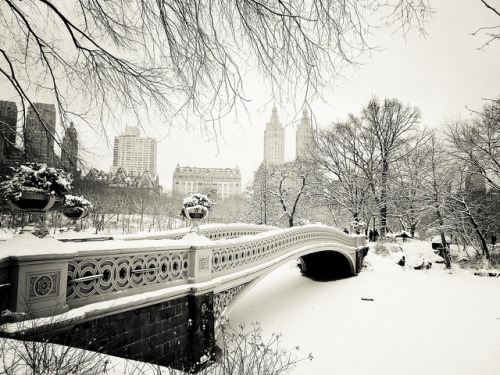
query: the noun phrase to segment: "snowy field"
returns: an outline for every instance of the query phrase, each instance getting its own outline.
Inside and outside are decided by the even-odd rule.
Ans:
[[[280,331],[283,335],[283,347],[299,346],[302,358],[311,353],[315,359],[299,362],[293,374],[390,375],[394,374],[409,375],[415,374],[436,375],[500,375],[500,278],[478,277],[469,272],[454,269],[451,273],[439,264],[433,264],[430,270],[416,270],[400,267],[390,258],[383,258],[372,253],[365,258],[369,265],[357,277],[327,282],[314,281],[301,275],[292,261],[269,275],[236,304],[228,316],[233,326],[242,322],[260,321],[265,335]],[[417,249],[430,249],[430,242],[410,242],[403,245],[408,252]]]

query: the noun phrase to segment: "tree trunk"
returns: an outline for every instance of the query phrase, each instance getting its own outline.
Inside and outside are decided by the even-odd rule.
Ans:
[[[461,200],[460,203],[462,204],[466,211],[466,215],[467,215],[480,241],[483,255],[485,256],[488,261],[490,259],[490,255],[486,240],[479,226],[475,220],[473,214],[471,213],[469,208],[465,200]]]
[[[381,183],[380,206],[380,236],[385,237],[387,233],[387,195],[388,173],[388,163],[384,161],[383,168],[381,179]]]
[[[449,249],[447,245],[444,231],[440,228],[440,232],[442,252],[445,263],[447,269],[451,269],[451,257],[449,251]],[[442,229],[444,225],[444,221],[441,214],[439,209],[437,207],[436,212],[436,213],[440,227]]]
[[[468,215],[472,225],[473,225],[475,231],[480,240],[483,255],[485,256],[488,261],[490,259],[490,255],[486,240],[479,227],[472,215],[469,214],[469,212],[467,213],[470,215]]]
[[[445,235],[443,231],[440,231],[441,241],[442,249],[442,253],[445,263],[447,269],[450,269],[451,267],[451,257],[449,252],[449,248],[446,241]]]

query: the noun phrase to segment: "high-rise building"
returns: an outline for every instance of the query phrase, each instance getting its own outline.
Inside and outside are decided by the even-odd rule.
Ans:
[[[309,116],[306,107],[303,111],[303,116],[299,125],[298,126],[296,134],[296,158],[297,160],[301,159],[304,160],[308,158],[308,150],[313,143],[313,130]]]
[[[280,164],[284,163],[285,159],[285,130],[279,120],[276,107],[274,105],[272,112],[270,120],[267,124],[264,134],[264,163],[269,164]]]
[[[234,169],[228,168],[208,168],[182,167],[177,165],[173,175],[173,191],[182,195],[187,195],[195,193],[216,193],[219,198],[224,199],[231,196],[241,194],[241,174],[238,167]]]
[[[54,104],[34,103],[34,108],[30,106],[27,110],[25,136],[24,143],[27,161],[45,163],[53,167],[55,158],[54,151],[54,145],[56,118],[56,112]]]
[[[65,131],[62,141],[61,161],[65,170],[75,175],[76,175],[78,168],[78,135],[73,123],[72,122],[68,128]]]
[[[124,134],[114,138],[113,163],[110,172],[115,173],[120,167],[129,175],[134,176],[138,176],[147,171],[152,175],[156,175],[157,145],[157,141],[151,138],[145,137],[141,137],[139,128],[127,126]]]
[[[15,148],[16,140],[17,112],[17,106],[15,102],[5,101],[0,101],[0,162],[3,162],[9,159],[10,155]]]

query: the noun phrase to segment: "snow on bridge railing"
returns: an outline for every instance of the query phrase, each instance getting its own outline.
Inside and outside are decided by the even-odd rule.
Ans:
[[[89,237],[66,232],[64,235],[58,236],[58,239],[63,242],[81,242],[101,240],[123,240],[127,241],[146,240],[152,240],[169,239],[174,240],[181,239],[190,232],[190,228],[180,228],[158,232],[151,232],[135,234],[119,234],[100,236],[95,236]],[[212,240],[224,238],[237,238],[242,236],[253,235],[264,232],[279,229],[278,227],[250,224],[237,223],[235,224],[208,224],[199,226],[200,234]]]
[[[154,241],[148,240],[64,243],[52,238],[38,239],[30,233],[24,233],[0,245],[9,248],[11,254],[7,261],[11,270],[11,299],[7,309],[21,315],[33,310],[36,316],[50,315],[97,302],[108,301],[141,293],[159,291],[177,293],[188,293],[192,284],[199,284],[236,270],[251,266],[299,247],[321,243],[330,243],[334,241],[353,248],[364,245],[364,237],[353,237],[327,226],[306,226],[265,232],[254,235],[247,235],[236,239],[211,241],[203,237],[204,241],[180,240],[161,239]],[[241,229],[240,233],[250,233],[253,226]]]

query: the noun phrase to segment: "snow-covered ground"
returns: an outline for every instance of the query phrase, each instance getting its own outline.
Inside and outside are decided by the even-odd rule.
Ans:
[[[264,342],[274,333],[282,333],[281,347],[292,349],[299,345],[298,357],[307,357],[311,352],[314,359],[299,362],[292,374],[397,375],[495,375],[500,374],[500,277],[477,277],[472,272],[454,268],[450,271],[444,269],[444,265],[433,263],[430,269],[414,270],[408,263],[421,264],[421,259],[428,260],[434,257],[429,242],[410,241],[402,245],[407,260],[407,267],[397,266],[400,254],[384,257],[371,253],[365,258],[366,267],[358,276],[340,280],[324,282],[315,281],[301,275],[293,260],[273,272],[237,301],[227,317],[234,328],[243,322],[248,327],[257,320],[263,329]],[[109,357],[111,370],[107,373],[112,375],[139,373],[133,370],[137,364]],[[157,368],[143,373],[158,374]],[[164,374],[172,373],[165,369]]]
[[[474,276],[472,272],[455,269],[451,272],[444,269],[443,265],[435,264],[428,270],[415,270],[398,266],[392,257],[385,258],[370,253],[366,259],[368,267],[356,277],[327,282],[314,281],[301,275],[293,262],[273,272],[238,301],[228,316],[233,326],[243,322],[259,321],[266,336],[276,331],[283,333],[283,347],[300,346],[300,355],[305,358],[310,352],[315,359],[299,362],[293,374],[355,374],[386,375],[390,374],[461,375],[500,375],[500,278]],[[405,252],[421,252],[430,248],[430,243],[417,241],[403,244]]]

